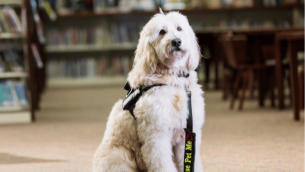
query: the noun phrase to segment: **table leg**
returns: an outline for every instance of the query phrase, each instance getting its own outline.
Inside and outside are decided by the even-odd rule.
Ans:
[[[258,82],[258,89],[259,105],[260,107],[264,107],[264,91],[265,93],[264,86],[264,78],[265,80],[263,73],[263,71],[261,70],[257,70]]]
[[[256,72],[258,84],[258,102],[260,107],[263,107],[264,105],[264,95],[263,80],[262,71],[259,69],[258,69],[254,72]],[[257,37],[254,38],[253,51],[254,57],[254,61],[256,64],[260,64],[260,51],[261,47],[259,38]]]
[[[294,120],[298,120],[300,119],[299,112],[299,89],[297,69],[297,54],[295,41],[289,41],[288,43],[288,47],[290,66],[290,74],[292,91],[293,105]]]
[[[304,109],[304,65],[301,73],[299,76],[299,89],[300,101],[299,105],[300,107],[298,108],[303,109]]]
[[[217,51],[219,47],[218,44],[217,40],[216,42],[215,40],[214,47],[214,64],[215,76],[214,85],[214,89],[217,89],[215,90],[219,89],[219,82],[218,71],[219,71],[218,67],[219,63],[218,65],[219,61],[219,51]]]
[[[258,69],[257,70],[258,88],[258,102],[260,107],[264,107],[264,102],[265,94],[266,90],[264,85],[265,79],[264,70]],[[256,64],[261,64],[262,52],[261,53],[262,46],[262,42],[261,37],[255,37],[254,40],[253,50],[254,56],[254,60]]]
[[[284,108],[284,104],[283,87],[282,68],[281,57],[280,42],[281,41],[277,40],[275,42],[275,53],[276,69],[276,78],[278,94],[278,105],[279,109],[283,109]]]

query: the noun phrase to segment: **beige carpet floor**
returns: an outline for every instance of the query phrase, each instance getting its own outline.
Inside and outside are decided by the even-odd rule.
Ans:
[[[42,98],[41,110],[37,112],[37,122],[30,124],[0,125],[0,172],[86,172],[91,170],[93,155],[103,136],[108,115],[114,102],[124,97],[126,93],[122,88],[109,88],[48,89]],[[220,92],[210,91],[205,93],[206,107],[206,122],[202,130],[203,132],[201,151],[205,172],[304,172],[304,121],[303,110],[300,123],[293,120],[291,107],[281,111],[269,107],[259,108],[255,100],[246,100],[243,111],[229,110],[229,101],[222,101]]]

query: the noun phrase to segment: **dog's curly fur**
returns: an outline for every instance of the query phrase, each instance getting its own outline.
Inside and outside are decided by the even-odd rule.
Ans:
[[[184,144],[186,121],[188,113],[187,102],[188,98],[185,89],[187,85],[192,93],[193,130],[196,134],[196,151],[195,172],[202,172],[203,168],[200,155],[201,135],[201,128],[204,122],[204,100],[202,96],[203,92],[197,82],[197,74],[194,70],[197,68],[201,56],[196,37],[185,16],[177,12],[170,12],[166,14],[161,13],[154,16],[144,27],[140,35],[139,43],[136,51],[134,67],[128,76],[128,80],[132,88],[136,88],[142,85],[149,85],[162,83],[167,85],[152,88],[143,95],[141,97],[137,103],[134,112],[136,120],[131,116],[130,112],[122,110],[122,99],[115,104],[109,117],[103,140],[95,154],[94,158],[93,167],[93,172],[135,172],[139,171],[158,172],[183,172],[184,156]],[[178,38],[181,40],[181,45],[178,50],[173,47],[171,41]],[[182,71],[189,72],[190,76],[188,78],[178,77],[178,73]]]

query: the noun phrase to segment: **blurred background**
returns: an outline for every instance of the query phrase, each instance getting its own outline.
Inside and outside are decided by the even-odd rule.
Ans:
[[[207,171],[217,172],[228,171],[304,171],[304,0],[0,0],[0,171],[90,171],[93,154],[102,139],[109,113],[114,103],[120,98],[124,98],[127,92],[123,89],[128,73],[131,69],[140,31],[153,15],[159,12],[160,6],[165,13],[172,10],[179,11],[186,16],[197,36],[203,57],[197,69],[199,81],[205,93],[206,124],[204,125],[201,152],[204,166]]]

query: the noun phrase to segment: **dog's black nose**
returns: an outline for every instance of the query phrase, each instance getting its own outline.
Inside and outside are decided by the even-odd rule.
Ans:
[[[178,38],[174,39],[173,39],[171,43],[172,43],[172,46],[177,47],[179,47],[181,44],[181,40]]]

